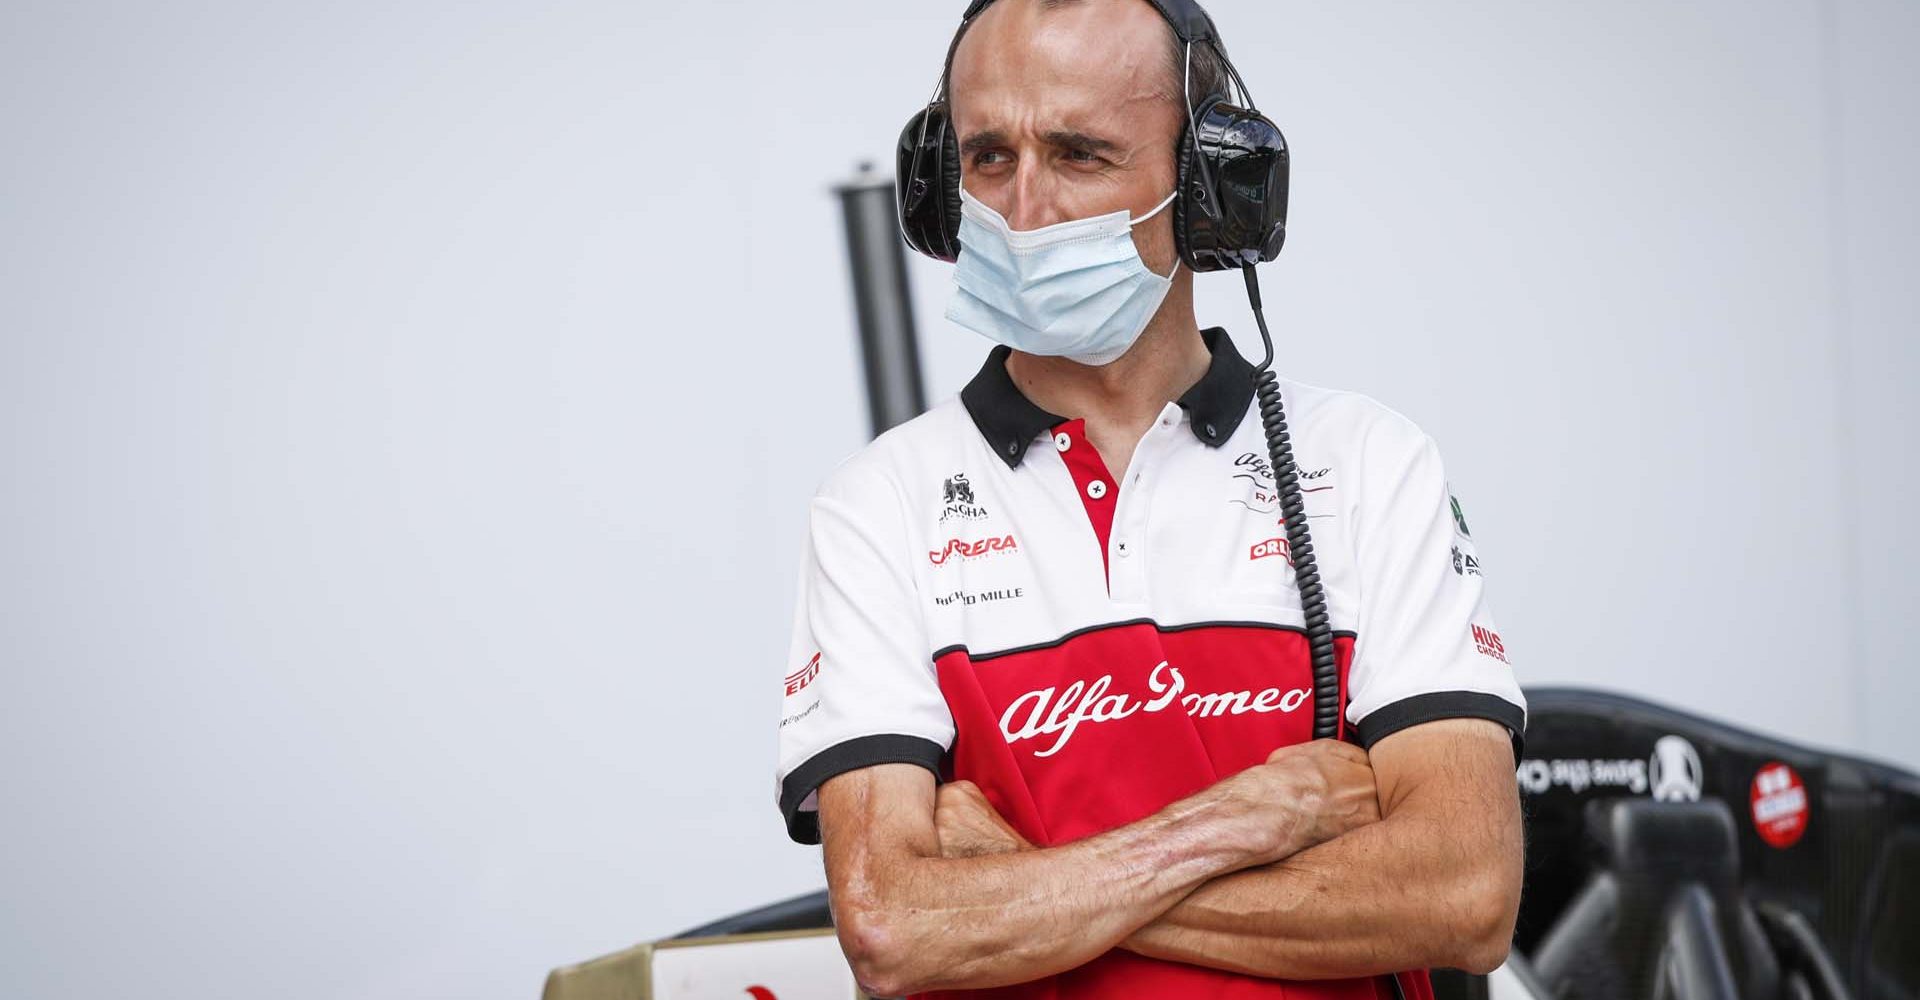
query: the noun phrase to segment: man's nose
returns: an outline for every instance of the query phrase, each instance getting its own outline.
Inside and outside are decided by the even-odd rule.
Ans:
[[[1011,202],[1005,215],[1011,228],[1017,231],[1023,231],[1041,228],[1063,220],[1058,204],[1057,191],[1049,176],[1033,158],[1027,158],[1016,171],[1011,193]]]

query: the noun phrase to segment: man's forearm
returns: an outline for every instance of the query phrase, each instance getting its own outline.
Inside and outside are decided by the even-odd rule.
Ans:
[[[1129,938],[1122,946],[1148,956],[1276,978],[1299,979],[1344,978],[1439,966],[1486,971],[1504,959],[1511,936],[1523,865],[1522,829],[1516,792],[1506,782],[1409,796],[1384,819],[1274,863],[1223,876],[1204,885]],[[1461,743],[1455,754],[1493,752]]]
[[[1489,882],[1479,861],[1458,856],[1445,831],[1413,817],[1398,817],[1352,832],[1277,863],[1224,876],[1200,888],[1126,940],[1123,946],[1145,955],[1270,977],[1294,979],[1346,978],[1440,965],[1462,967],[1475,964],[1476,950],[1489,934],[1486,898]]]
[[[890,859],[829,859],[829,864],[860,862],[875,876],[865,884],[850,884],[834,898],[834,912],[843,945],[868,991],[889,996],[932,989],[979,988],[1023,982],[1074,968],[1107,951],[1208,879],[1263,860],[1252,845],[1235,842],[1222,820],[1230,804],[1204,793],[1173,804],[1141,821],[1059,847],[978,857],[941,858],[937,842]]]

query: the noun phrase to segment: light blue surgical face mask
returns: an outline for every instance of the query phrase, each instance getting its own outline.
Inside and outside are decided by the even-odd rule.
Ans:
[[[1106,365],[1122,356],[1144,331],[1171,286],[1172,272],[1163,277],[1147,269],[1130,237],[1131,228],[1153,217],[1173,201],[1174,194],[1137,220],[1126,210],[1026,231],[1013,231],[1001,215],[961,189],[962,219],[958,234],[962,249],[955,264],[955,289],[946,314],[947,318],[996,342],[1030,354],[1065,357],[1085,365]]]

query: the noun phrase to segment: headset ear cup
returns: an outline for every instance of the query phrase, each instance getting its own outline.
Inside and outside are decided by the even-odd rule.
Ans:
[[[1210,99],[1195,113],[1198,141],[1184,141],[1179,172],[1181,187],[1176,222],[1183,260],[1196,272],[1238,268],[1275,258],[1284,243],[1289,174],[1289,153],[1280,129],[1258,112],[1236,107],[1220,99]]]
[[[1192,191],[1195,150],[1188,127],[1182,124],[1179,143],[1176,147],[1176,195],[1172,207],[1172,223],[1177,253],[1190,270],[1199,271],[1194,255],[1190,247],[1190,215],[1195,209],[1190,207]]]
[[[896,196],[901,234],[912,249],[939,260],[953,261],[958,253],[957,232],[960,216],[957,194],[956,148],[944,102],[934,102],[909,119],[900,136],[896,152]],[[956,172],[955,180],[949,183],[948,172]]]
[[[1178,195],[1174,204],[1175,240],[1182,259],[1195,273],[1218,270],[1223,267],[1215,252],[1218,241],[1219,206],[1211,203],[1219,180],[1214,176],[1213,162],[1217,157],[1217,143],[1208,145],[1207,115],[1224,102],[1222,95],[1214,94],[1202,99],[1193,120],[1200,126],[1197,132],[1190,125],[1183,125],[1177,151],[1177,171]]]
[[[963,216],[960,196],[961,186],[961,166],[956,135],[951,126],[951,120],[943,115],[938,169],[941,215],[947,260],[956,260],[961,250],[958,235]]]

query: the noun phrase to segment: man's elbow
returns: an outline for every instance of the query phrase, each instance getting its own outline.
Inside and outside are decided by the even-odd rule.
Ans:
[[[1463,953],[1461,959],[1453,966],[1474,975],[1489,975],[1505,962],[1510,951],[1511,937],[1491,938],[1475,943]]]
[[[917,971],[911,966],[915,951],[906,940],[901,928],[882,909],[857,906],[836,907],[834,913],[837,936],[858,985],[866,995],[876,997],[900,997],[918,991]]]
[[[1487,975],[1505,962],[1510,951],[1518,914],[1521,880],[1517,872],[1510,877],[1503,871],[1478,879],[1475,889],[1463,895],[1468,900],[1461,934],[1456,942],[1457,953],[1442,963],[1476,975]]]

